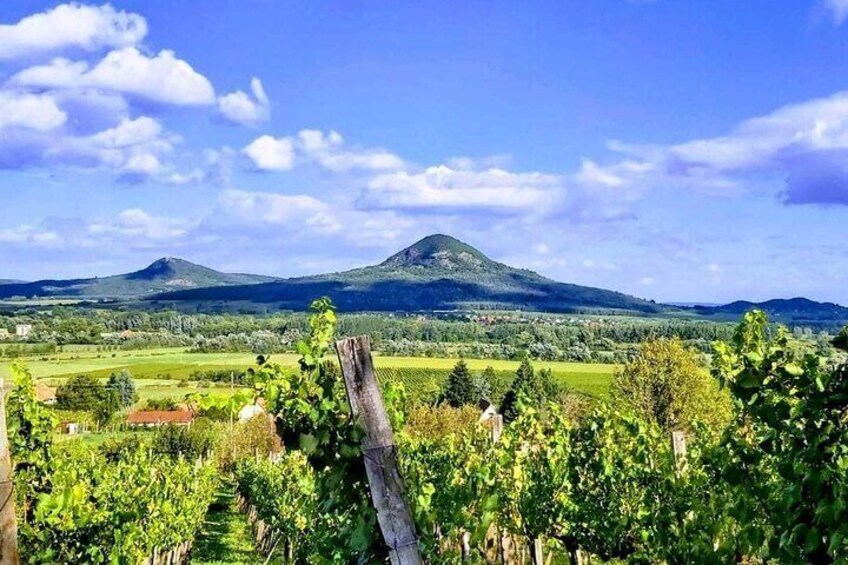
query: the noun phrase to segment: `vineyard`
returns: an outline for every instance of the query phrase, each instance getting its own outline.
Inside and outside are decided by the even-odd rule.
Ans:
[[[420,421],[423,397],[445,385],[445,371],[413,368],[375,369],[378,403],[375,414],[362,412],[365,389],[352,390],[351,362],[367,377],[372,360],[339,351],[340,365],[325,361],[332,351],[337,318],[330,302],[316,301],[308,338],[299,343],[299,367],[264,362],[251,371],[251,389],[274,418],[240,427],[238,447],[234,435],[210,446],[186,442],[189,431],[165,430],[155,438],[131,437],[94,447],[52,441],[53,413],[34,399],[30,375],[19,369],[8,402],[19,545],[27,563],[189,563],[192,545],[204,528],[204,518],[221,482],[234,482],[238,508],[249,522],[251,541],[265,558],[284,563],[536,563],[626,562],[631,563],[848,563],[848,367],[824,358],[782,330],[773,331],[761,313],[747,314],[730,343],[716,343],[712,372],[732,399],[732,414],[718,424],[670,419],[671,429],[625,405],[598,398],[589,412],[576,417],[555,403],[539,404],[512,383],[516,376],[496,371],[492,395],[517,394],[514,416],[500,429],[500,416],[488,422],[458,424],[449,407],[430,408],[430,418],[451,417],[450,425],[426,427],[406,418],[415,410]],[[413,539],[392,538],[387,519],[415,533]],[[395,496],[395,510],[386,515],[380,496]],[[374,414],[389,424],[375,437]],[[398,560],[402,550],[421,557]],[[377,489],[374,480],[388,481]]]
[[[740,326],[732,344],[717,344],[714,373],[731,392],[736,402],[734,420],[723,430],[696,424],[679,437],[689,440],[684,450],[659,426],[624,411],[600,407],[581,421],[572,421],[550,406],[543,413],[526,404],[496,442],[486,427],[471,428],[439,438],[421,437],[403,427],[405,394],[390,384],[383,394],[396,431],[398,461],[418,534],[418,547],[427,563],[541,561],[542,556],[575,562],[589,558],[640,563],[724,563],[748,560],[784,563],[845,563],[848,558],[846,528],[848,485],[848,433],[845,415],[848,398],[848,371],[843,367],[829,367],[814,354],[797,350],[784,331],[771,335],[761,314],[751,314]],[[339,382],[329,367],[313,365],[297,376],[266,367],[270,396],[285,416],[287,431],[298,434],[301,456],[289,452],[276,462],[244,462],[237,471],[240,494],[268,535],[282,540],[296,562],[383,560],[385,549],[373,534],[374,509],[358,504],[359,515],[341,514],[325,502],[338,496],[339,480],[346,480],[353,498],[362,497],[363,477],[350,470],[350,441],[356,436],[333,383]],[[316,326],[327,333],[332,311],[316,316]],[[305,524],[311,524],[308,537],[300,535]],[[332,462],[326,458],[333,451],[340,457]],[[337,552],[326,560],[329,546]]]
[[[16,381],[8,402],[8,424],[15,470],[15,494],[21,552],[28,563],[148,563],[152,565],[181,559],[189,554],[191,542],[203,521],[218,479],[214,465],[201,459],[190,461],[182,457],[153,457],[151,446],[143,441],[116,443],[96,449],[74,444],[53,446],[52,435],[55,424],[53,415],[34,398],[31,378],[27,372],[17,369]]]

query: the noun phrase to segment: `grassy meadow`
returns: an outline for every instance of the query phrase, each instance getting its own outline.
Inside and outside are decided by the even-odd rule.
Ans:
[[[186,393],[198,389],[199,383],[191,377],[194,372],[218,370],[240,372],[255,364],[255,355],[248,353],[187,353],[184,348],[165,348],[125,351],[103,352],[92,346],[66,346],[62,352],[43,356],[26,357],[14,360],[0,359],[0,378],[10,378],[12,361],[24,364],[37,380],[54,387],[70,377],[82,374],[104,379],[112,373],[127,369],[134,376],[141,403],[150,398],[182,398]],[[539,362],[533,364],[538,369],[549,369],[560,383],[574,390],[594,396],[603,396],[611,381],[616,365],[564,362]],[[441,382],[458,359],[448,358],[393,357],[375,355],[374,362],[380,377],[397,378],[404,382],[425,377]],[[470,359],[466,361],[471,371],[479,372],[491,365],[502,380],[518,369],[519,361],[502,360]],[[299,357],[295,354],[276,354],[271,356],[272,361],[288,366],[295,366]],[[227,383],[212,383],[205,390],[225,395],[229,390]]]

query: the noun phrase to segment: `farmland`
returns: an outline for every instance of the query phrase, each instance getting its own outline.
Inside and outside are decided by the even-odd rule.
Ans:
[[[25,357],[14,360],[26,365],[35,379],[55,387],[70,377],[83,374],[102,379],[122,370],[128,370],[136,381],[141,402],[149,398],[181,398],[189,391],[197,389],[200,373],[214,371],[231,371],[238,374],[255,364],[256,356],[249,353],[187,353],[184,348],[163,348],[127,351],[103,352],[92,346],[67,346],[64,351],[47,356]],[[375,365],[381,379],[404,383],[413,393],[425,386],[441,386],[458,359],[452,358],[392,357],[376,355]],[[595,397],[604,396],[616,366],[611,364],[541,361],[535,364],[540,369],[549,369],[557,382],[572,390]],[[497,378],[492,385],[495,392],[505,390],[519,365],[519,361],[470,359],[466,362],[471,371],[479,372],[488,367],[494,368]],[[271,360],[287,367],[295,367],[298,358],[296,354],[272,354]],[[11,360],[0,360],[0,378],[9,378],[11,374]],[[225,383],[215,383],[216,392],[226,393],[228,389]]]

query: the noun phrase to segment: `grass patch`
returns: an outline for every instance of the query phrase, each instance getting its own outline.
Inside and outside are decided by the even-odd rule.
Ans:
[[[224,484],[209,509],[202,530],[196,539],[192,553],[192,565],[231,565],[264,563],[265,559],[254,548],[251,528],[245,516],[236,510],[232,485]],[[280,560],[272,558],[270,563],[281,564]]]

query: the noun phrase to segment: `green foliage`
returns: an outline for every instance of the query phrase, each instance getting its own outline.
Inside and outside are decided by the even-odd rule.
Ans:
[[[157,549],[169,548],[194,537],[202,522],[215,490],[215,470],[208,464],[197,468],[193,462],[172,460],[168,458],[148,458],[146,447],[126,452],[117,460],[107,461],[104,455],[94,450],[62,450],[53,455],[51,490],[39,496],[32,520],[20,525],[20,539],[22,554],[29,563],[71,563],[80,564],[137,563]]]
[[[52,435],[59,422],[51,410],[39,402],[35,394],[32,378],[28,370],[20,365],[12,365],[12,371],[14,380],[12,389],[8,396],[6,409],[8,433],[11,456],[14,463],[14,475],[17,510],[24,522],[31,518],[36,499],[41,494],[51,489],[51,459]]]
[[[97,379],[86,375],[78,375],[56,388],[56,406],[63,410],[85,410],[91,412],[99,424],[106,423],[114,413],[121,409],[122,405],[121,395],[125,392],[122,388],[102,385]]]
[[[245,460],[238,465],[235,473],[238,492],[253,505],[259,518],[275,530],[281,538],[281,553],[292,557],[295,563],[333,562],[332,554],[319,555],[316,541],[320,539],[320,533],[315,531],[315,526],[325,521],[320,518],[322,501],[319,495],[319,481],[313,468],[302,451],[286,451],[273,460],[263,459],[257,462]]]
[[[524,358],[516,373],[516,377],[502,402],[500,412],[507,423],[515,420],[518,416],[522,405],[527,405],[539,409],[544,408],[547,403],[554,400],[559,392],[550,370],[543,370],[537,373],[530,362],[529,358]]]
[[[646,421],[654,422],[667,432],[674,430],[691,430],[695,422],[707,423],[719,431],[730,421],[730,399],[726,391],[720,391],[718,383],[699,364],[696,355],[685,347],[679,339],[660,339],[646,342],[642,345],[639,353],[616,373],[611,390],[613,402],[626,405]]]
[[[844,351],[848,351],[848,326],[845,326],[839,333],[832,341],[832,345],[838,349]]]
[[[65,383],[58,386],[56,390],[56,404],[58,408],[66,410],[94,410],[104,397],[105,388],[94,378],[87,375],[80,375],[69,378]]]
[[[145,402],[143,409],[149,411],[175,411],[179,409],[179,403],[176,398],[166,397],[160,398],[148,398]]]
[[[828,367],[819,356],[796,348],[786,328],[779,328],[774,335],[769,335],[766,317],[762,312],[754,311],[744,315],[731,344],[716,344],[714,373],[733,394],[735,409],[735,428],[728,431],[716,456],[719,460],[723,478],[739,500],[731,509],[744,528],[743,532],[751,546],[765,541],[765,554],[781,561],[827,563],[848,556],[848,387],[848,366]]]
[[[270,420],[267,414],[261,413],[244,422],[238,422],[232,431],[221,437],[216,451],[220,467],[227,471],[232,471],[238,462],[254,458],[258,455],[261,459],[266,459],[270,455],[281,451],[282,445],[274,425]]]
[[[407,409],[405,417],[404,433],[414,438],[420,438],[439,439],[451,434],[461,434],[473,428],[479,422],[480,412],[476,406],[465,405],[456,409],[448,404],[431,405],[425,404],[415,404]]]
[[[25,563],[73,563],[78,564],[139,563],[157,548],[169,548],[192,538],[201,524],[215,487],[215,471],[209,464],[198,468],[192,463],[158,457],[148,458],[149,447],[141,441],[109,445],[102,451],[74,442],[63,443],[62,450],[52,444],[52,432],[56,422],[50,411],[36,400],[30,374],[22,368],[15,366],[15,385],[8,398],[8,420],[15,481],[20,550]]]
[[[156,453],[170,456],[174,458],[185,458],[191,461],[208,455],[219,441],[220,432],[210,420],[203,418],[196,418],[190,426],[170,425],[161,426],[155,432],[152,444]]]
[[[118,396],[120,406],[124,408],[131,406],[138,400],[138,396],[132,375],[128,370],[124,369],[117,373],[111,374],[107,382],[107,388],[115,390]]]
[[[441,396],[441,401],[446,403],[453,407],[458,407],[471,404],[475,404],[480,398],[475,397],[474,384],[466,363],[463,359],[460,359],[448,376],[446,384]]]
[[[315,518],[310,542],[315,555],[329,557],[338,561],[358,559],[364,562],[376,559],[385,553],[376,529],[376,516],[371,504],[360,451],[362,433],[352,418],[343,383],[337,365],[323,360],[330,350],[335,331],[336,317],[334,307],[328,298],[313,301],[309,337],[296,345],[301,357],[298,371],[267,361],[256,370],[254,376],[255,387],[265,400],[268,411],[275,417],[278,432],[286,449],[300,451],[315,472],[316,488],[322,509]]]

